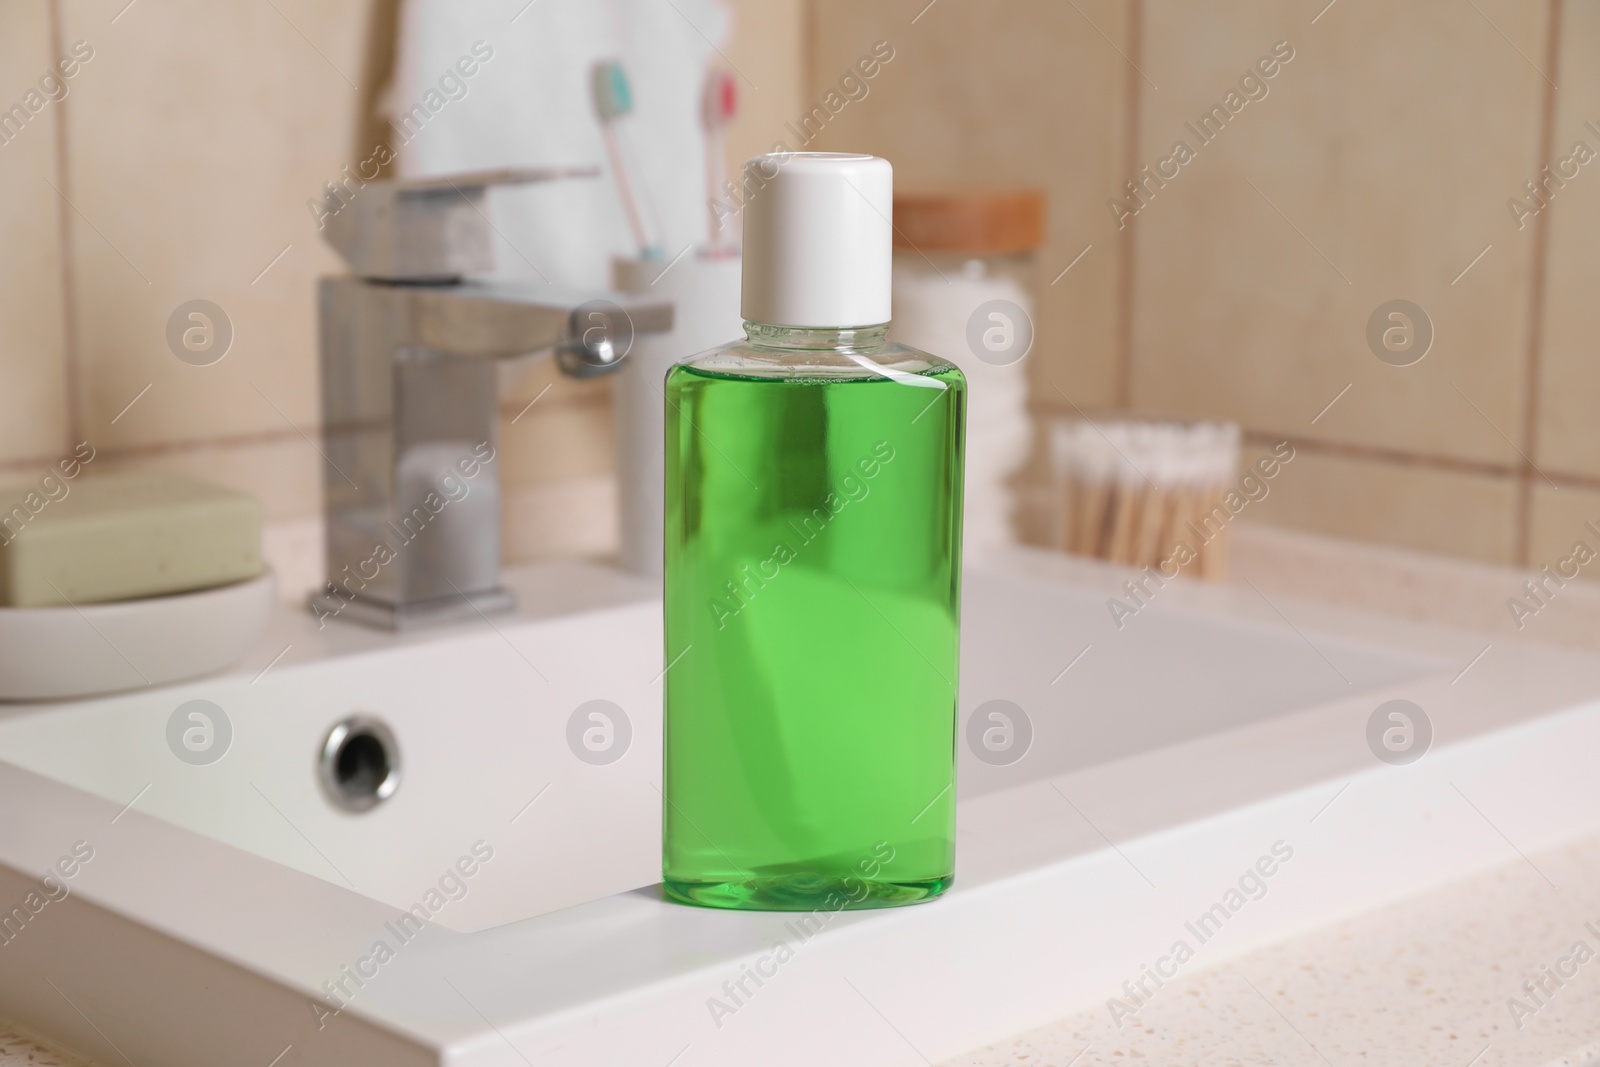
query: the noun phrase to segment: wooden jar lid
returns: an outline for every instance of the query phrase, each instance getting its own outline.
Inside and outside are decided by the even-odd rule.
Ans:
[[[1017,189],[1013,190],[976,190],[912,191],[896,193],[893,205],[896,248],[914,248],[924,253],[943,252],[977,255],[1021,253],[1038,249],[1044,242],[1045,195],[1041,189]]]

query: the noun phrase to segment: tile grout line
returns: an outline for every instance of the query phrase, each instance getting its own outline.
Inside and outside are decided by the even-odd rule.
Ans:
[[[801,81],[805,100],[816,99],[815,86],[818,63],[820,34],[819,21],[821,17],[818,4],[806,3],[800,7]],[[742,185],[743,177],[741,169],[730,165],[729,175]]]
[[[64,405],[64,421],[68,448],[83,440],[80,404],[81,365],[77,324],[76,279],[77,272],[71,232],[70,202],[65,200],[71,189],[68,146],[68,119],[71,107],[66,97],[57,102],[53,118],[54,135],[53,156],[62,195],[57,198],[57,227],[61,250],[60,271]],[[62,0],[50,0],[48,7],[49,36],[52,53],[57,56],[63,55],[63,27]]]
[[[143,459],[169,455],[182,455],[214,449],[249,448],[299,440],[298,430],[289,429],[205,437],[186,440],[157,441],[115,448],[101,448],[96,455],[115,460]],[[568,395],[560,400],[545,404],[543,410],[547,412],[585,412],[609,407],[609,402],[598,398]],[[0,460],[0,475],[16,472],[26,473],[55,464],[60,455],[41,455]],[[502,416],[516,413],[515,404],[500,404],[497,409]],[[323,427],[318,423],[304,428],[314,436],[322,432]]]
[[[1297,449],[1346,460],[1382,463],[1397,467],[1420,468],[1465,475],[1516,479],[1523,470],[1519,463],[1505,464],[1435,454],[1411,452],[1400,449],[1313,438],[1302,438],[1292,434],[1275,433],[1244,428],[1243,439],[1250,444],[1275,444],[1286,439]],[[1578,477],[1600,486],[1600,480]]]
[[[1520,463],[1508,465],[1441,455],[1307,437],[1243,427],[1243,440],[1250,445],[1273,445],[1286,439],[1295,447],[1317,455],[1352,461],[1380,463],[1396,467],[1431,470],[1463,475],[1517,480],[1525,470]],[[1126,410],[1115,408],[1082,408],[1074,410],[1052,405],[1041,405],[1032,410],[1035,416],[1046,419],[1072,416],[1096,418],[1101,416],[1112,417],[1129,414]],[[1547,472],[1561,487],[1600,492],[1600,475],[1547,468]],[[1159,413],[1147,413],[1153,418],[1183,417]]]
[[[1513,479],[1519,489],[1525,481],[1531,488],[1535,475],[1534,469],[1522,461],[1506,465],[1447,456],[1309,438],[1245,429],[1242,436],[1247,443],[1271,445],[1286,439],[1297,449],[1346,460],[1382,463],[1396,468],[1421,469],[1470,476]],[[1569,471],[1551,470],[1547,472],[1560,489],[1572,488],[1600,492],[1600,476]]]
[[[1534,223],[1526,361],[1524,373],[1523,452],[1531,458],[1537,451],[1542,371],[1541,363],[1548,266],[1550,225],[1548,212],[1540,212]],[[1557,106],[1556,89],[1550,79],[1559,77],[1560,39],[1563,0],[1547,0],[1547,23],[1545,66],[1551,73],[1542,94],[1542,110],[1535,170],[1550,158],[1554,142]],[[1532,566],[1531,557],[1534,493],[1533,459],[1529,458],[1519,470],[1516,494],[1517,510],[1513,552],[1516,560],[1524,567]]]
[[[1117,267],[1117,319],[1114,342],[1114,393],[1116,406],[1125,410],[1132,406],[1135,257],[1137,221],[1131,220],[1120,246],[1121,257]],[[1125,73],[1124,89],[1126,104],[1122,169],[1131,175],[1138,172],[1139,138],[1142,98],[1142,76],[1131,60]],[[1143,61],[1143,16],[1144,0],[1133,0],[1128,12],[1127,41],[1130,54]]]

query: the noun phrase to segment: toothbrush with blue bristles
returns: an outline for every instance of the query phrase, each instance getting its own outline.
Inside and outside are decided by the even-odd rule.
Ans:
[[[643,209],[636,188],[642,191],[643,185],[630,180],[629,171],[616,121],[632,113],[633,103],[630,85],[622,64],[616,60],[599,60],[592,69],[592,93],[607,152],[625,214],[642,259],[653,260],[664,258],[661,246],[653,241],[647,228]]]

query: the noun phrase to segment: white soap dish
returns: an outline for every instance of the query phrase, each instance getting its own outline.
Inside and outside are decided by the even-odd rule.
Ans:
[[[74,607],[0,608],[0,702],[87,696],[171,683],[222,670],[238,662],[265,627],[274,599],[274,581],[270,568],[257,578],[196,592]]]

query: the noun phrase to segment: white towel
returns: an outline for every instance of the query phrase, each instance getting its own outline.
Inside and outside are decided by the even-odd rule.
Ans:
[[[636,167],[634,177],[667,259],[707,238],[705,155],[700,103],[707,67],[729,34],[732,16],[717,0],[408,0],[403,6],[396,76],[386,95],[390,117],[403,115],[419,103],[445,101],[398,151],[398,171],[404,177],[441,175],[501,166],[600,166],[602,176],[496,190],[490,195],[490,216],[496,229],[497,276],[551,281],[562,289],[607,290],[612,256],[637,253],[607,160],[590,89],[590,69],[598,59],[621,59],[631,83],[634,107],[618,124]]]

